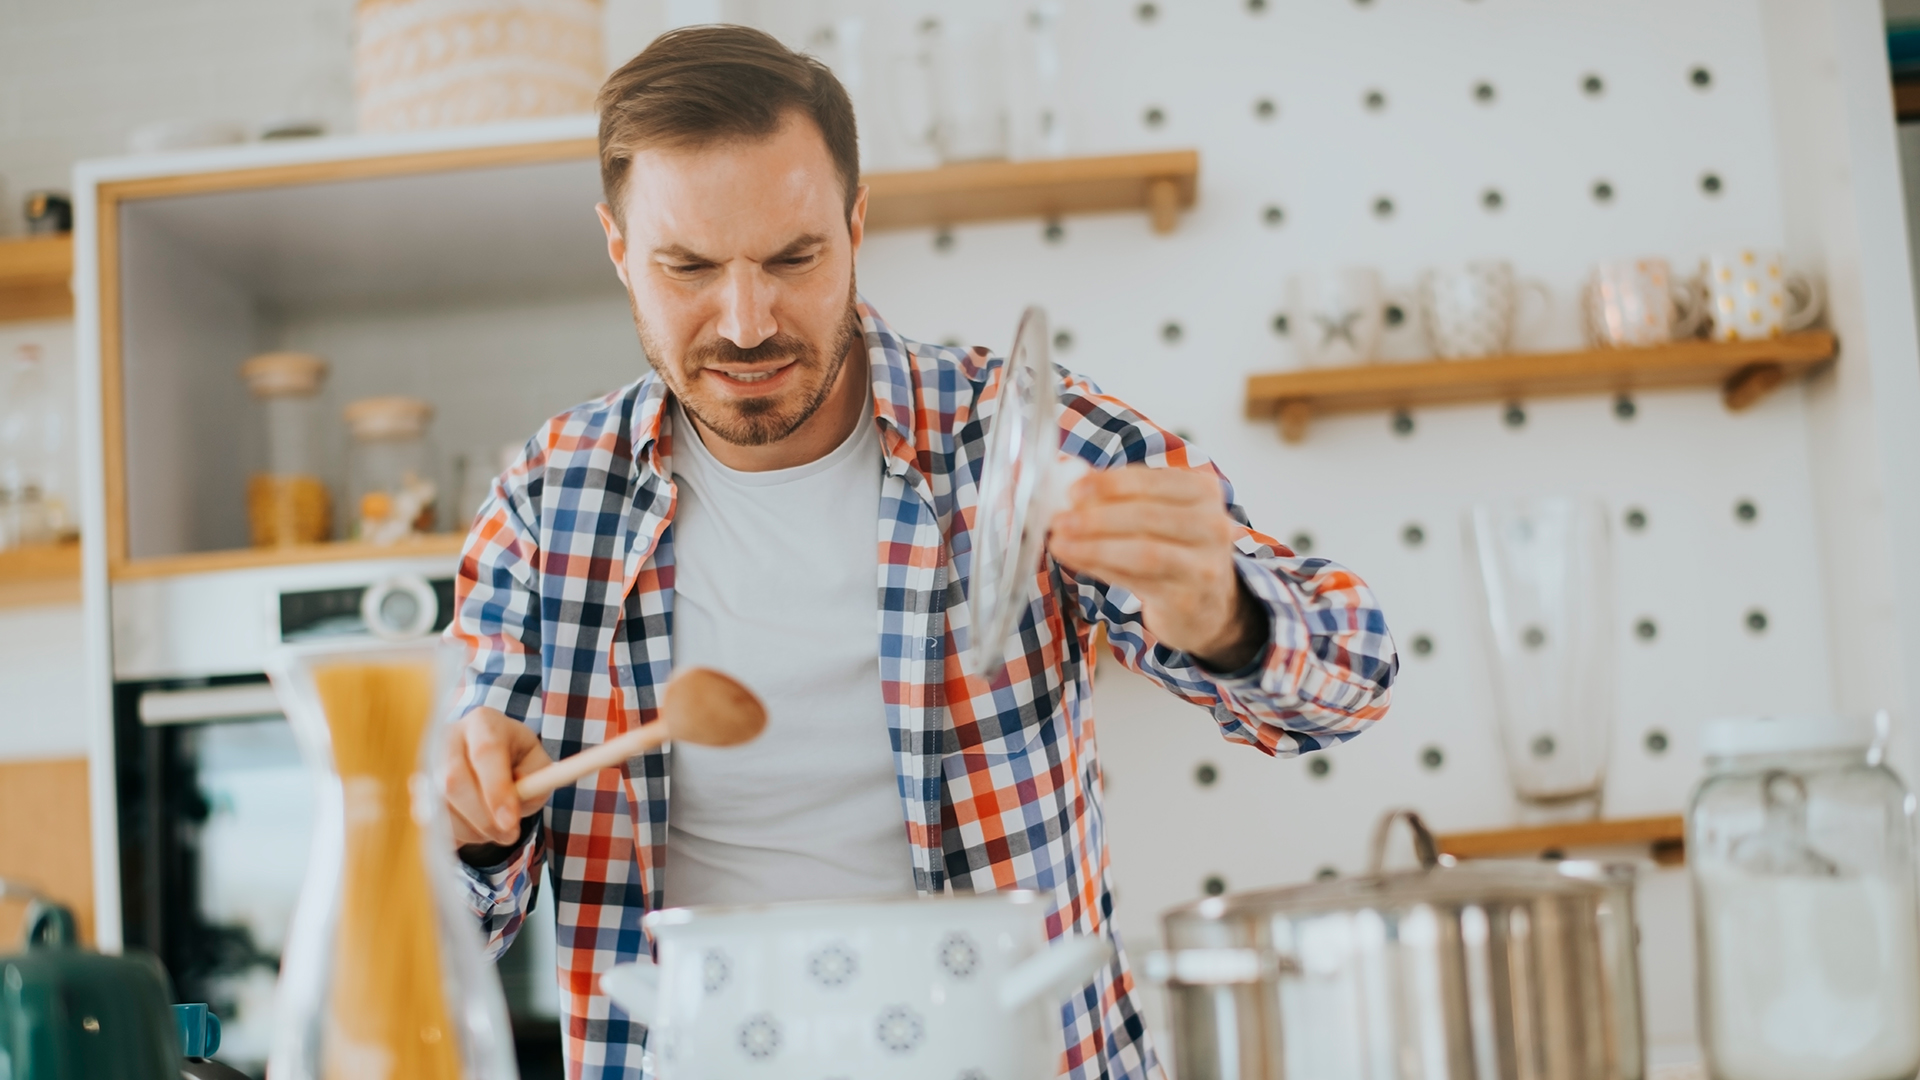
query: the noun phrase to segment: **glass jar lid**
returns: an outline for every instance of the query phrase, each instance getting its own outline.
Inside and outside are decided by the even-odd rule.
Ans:
[[[315,354],[296,352],[270,352],[254,356],[241,364],[240,373],[254,396],[264,398],[296,396],[310,396],[317,393],[328,371],[328,363]]]
[[[353,401],[344,410],[344,418],[354,438],[361,441],[374,441],[418,438],[423,434],[434,413],[432,404],[419,399],[403,396],[383,396]]]
[[[1708,723],[1702,731],[1702,751],[1707,758],[1714,758],[1849,750],[1865,751],[1877,741],[1876,720],[1862,717],[1821,717],[1749,716],[1721,718]]]

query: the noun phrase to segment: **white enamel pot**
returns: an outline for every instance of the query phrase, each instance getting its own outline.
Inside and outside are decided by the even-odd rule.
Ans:
[[[1064,1047],[1059,1006],[1112,958],[1112,947],[1104,937],[1066,937],[1049,945],[1039,896],[1019,891],[967,897],[665,909],[648,915],[643,923],[656,942],[659,960],[620,965],[603,974],[600,985],[612,1000],[649,1028],[648,1047],[659,1080],[713,1080],[724,1077],[841,1078],[926,1077],[941,1080],[1041,1080],[1055,1076]]]

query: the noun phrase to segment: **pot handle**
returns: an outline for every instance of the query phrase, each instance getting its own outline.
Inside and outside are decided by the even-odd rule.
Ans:
[[[617,965],[602,974],[599,981],[601,990],[638,1022],[649,1027],[655,1023],[658,1011],[660,969],[649,959],[643,957],[631,963]]]
[[[1085,935],[1067,937],[1022,962],[1004,977],[998,989],[998,1000],[1004,1010],[1013,1011],[1037,999],[1062,997],[1087,983],[1100,968],[1109,962],[1114,950],[1105,936]]]
[[[1423,871],[1449,864],[1439,852],[1436,840],[1418,813],[1410,808],[1389,810],[1377,823],[1372,839],[1369,873],[1376,876],[1383,872],[1388,842],[1394,822],[1405,820],[1411,830],[1416,856]]]

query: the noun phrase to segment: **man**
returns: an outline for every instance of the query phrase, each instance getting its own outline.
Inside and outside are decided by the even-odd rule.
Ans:
[[[602,226],[653,373],[552,420],[497,483],[461,557],[454,636],[473,649],[445,792],[478,914],[498,951],[529,912],[543,863],[553,879],[570,1076],[641,1077],[644,1031],[598,993],[598,973],[646,952],[641,915],[669,905],[1031,888],[1052,899],[1051,932],[1112,933],[1091,706],[1092,641],[1101,626],[1119,660],[1209,711],[1225,736],[1273,754],[1302,753],[1351,736],[1385,713],[1398,660],[1370,592],[1354,575],[1322,559],[1299,559],[1249,527],[1226,482],[1196,450],[1080,378],[1061,372],[1061,448],[1094,466],[1055,527],[1005,672],[966,670],[976,486],[1002,368],[998,357],[904,340],[854,290],[865,212],[850,103],[827,69],[749,28],[711,26],[667,33],[609,79],[601,94]],[[659,691],[675,665],[712,665],[741,677],[771,705],[768,732],[744,748],[665,748],[521,806],[512,777],[656,718]],[[1075,1078],[1162,1075],[1139,1018],[1128,961],[1121,956],[1063,1007],[1062,1069]]]

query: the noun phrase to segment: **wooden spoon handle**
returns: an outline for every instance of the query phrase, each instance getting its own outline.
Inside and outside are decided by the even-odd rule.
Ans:
[[[553,791],[602,769],[619,765],[630,758],[655,748],[668,740],[668,725],[664,718],[626,732],[602,744],[587,749],[517,778],[514,789],[523,804],[542,801]]]

